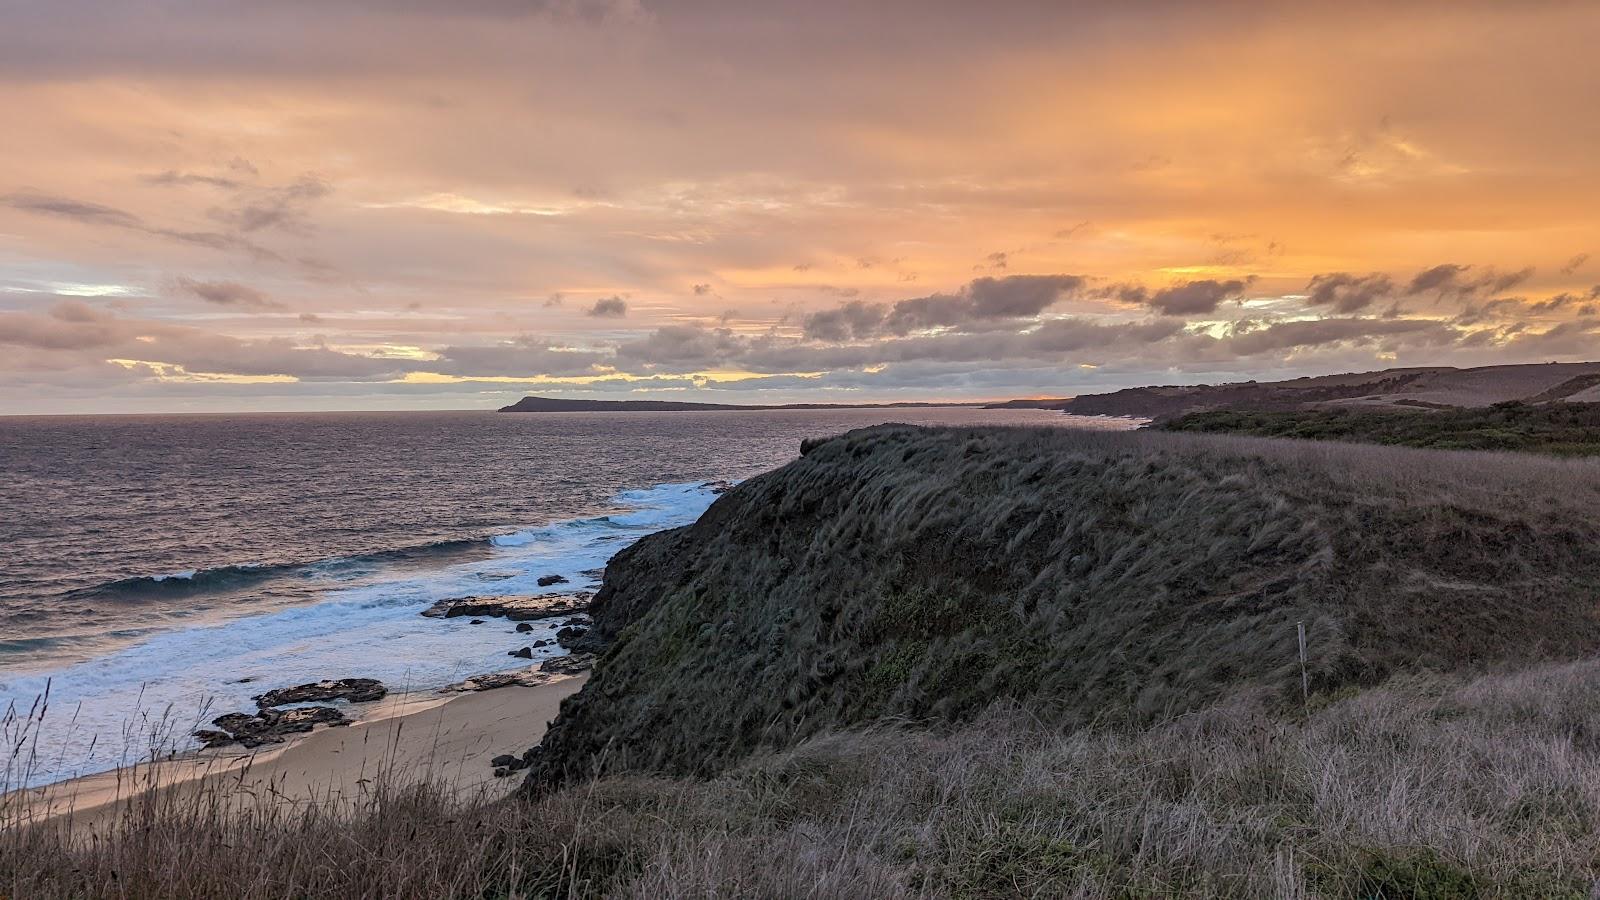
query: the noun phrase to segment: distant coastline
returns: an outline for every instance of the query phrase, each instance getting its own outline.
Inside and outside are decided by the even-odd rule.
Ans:
[[[551,398],[528,396],[511,405],[499,408],[499,412],[590,412],[613,411],[651,412],[700,411],[803,410],[921,408],[983,408],[991,405],[985,402],[897,402],[870,404],[849,404],[803,403],[772,405],[723,404],[694,402],[645,400],[628,400],[624,401]]]

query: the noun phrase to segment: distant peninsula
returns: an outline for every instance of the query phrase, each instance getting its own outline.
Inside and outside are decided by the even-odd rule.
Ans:
[[[627,400],[623,401],[551,398],[528,396],[511,405],[500,408],[499,412],[537,413],[544,412],[606,412],[613,411],[646,412],[846,409],[927,408],[950,407],[978,407],[986,405],[980,402],[963,403],[959,402],[901,402],[870,404],[801,403],[778,405],[744,405],[652,400]]]

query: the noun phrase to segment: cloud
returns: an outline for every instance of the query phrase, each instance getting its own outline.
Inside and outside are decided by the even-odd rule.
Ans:
[[[1409,295],[1419,295],[1435,292],[1441,297],[1447,296],[1465,299],[1496,296],[1530,279],[1536,271],[1530,267],[1507,273],[1501,273],[1491,268],[1482,268],[1476,277],[1469,277],[1469,273],[1475,271],[1473,266],[1453,264],[1442,264],[1420,271],[1408,284],[1405,292]]]
[[[1574,275],[1590,258],[1589,253],[1579,253],[1570,258],[1568,262],[1559,269],[1561,275]]]
[[[698,283],[691,286],[694,296],[705,296],[711,292],[712,286],[708,283]]]
[[[21,192],[0,197],[0,204],[25,212],[77,221],[84,224],[117,228],[219,250],[242,249],[259,258],[282,259],[278,254],[235,235],[158,227],[150,225],[134,214],[104,205],[62,197],[31,192]]]
[[[465,376],[506,376],[515,377],[592,375],[611,362],[612,355],[608,353],[559,347],[544,339],[526,335],[511,341],[485,346],[448,346],[437,351],[442,360],[423,366],[442,373]]]
[[[619,344],[615,350],[616,364],[625,371],[635,366],[647,371],[662,369],[686,372],[719,367],[742,359],[752,348],[751,340],[736,335],[728,328],[707,328],[695,325],[671,325],[658,328],[643,338]]]
[[[276,229],[298,234],[304,234],[309,228],[307,207],[313,202],[332,193],[332,186],[315,175],[303,175],[286,185],[267,188],[249,193],[234,206],[214,208],[208,213],[212,219],[232,226],[241,232],[249,233],[269,229]]]
[[[419,369],[417,360],[383,358],[339,351],[322,346],[303,347],[281,338],[246,340],[187,326],[121,317],[76,300],[63,300],[42,314],[29,312],[0,313],[0,344],[50,354],[49,365],[103,366],[108,360],[122,359],[182,368],[190,372],[250,376],[279,375],[307,379],[383,379]]]
[[[1240,356],[1252,356],[1274,351],[1349,342],[1368,342],[1378,339],[1405,336],[1424,339],[1429,343],[1447,343],[1461,334],[1457,330],[1441,322],[1425,319],[1379,319],[1362,317],[1319,319],[1279,322],[1240,329],[1221,341],[1221,345],[1228,353]]]
[[[42,315],[34,313],[0,313],[0,345],[47,351],[73,351],[92,350],[114,346],[132,337],[111,316],[79,300],[63,300]]]
[[[217,305],[259,310],[280,310],[286,308],[283,304],[274,301],[256,289],[232,281],[203,281],[180,276],[176,281],[177,286],[183,291],[209,303]]]
[[[1185,282],[1153,291],[1145,286],[1134,284],[1118,284],[1098,289],[1097,295],[1114,297],[1124,302],[1146,306],[1164,315],[1181,316],[1209,314],[1215,312],[1223,301],[1242,299],[1242,293],[1255,279],[1255,275],[1245,279],[1218,280],[1208,279]]]
[[[143,224],[139,218],[127,212],[99,204],[60,197],[27,192],[10,194],[0,199],[0,203],[25,212],[65,218],[91,224],[133,229],[143,229]]]
[[[816,340],[838,342],[870,338],[878,334],[885,316],[885,305],[853,300],[832,309],[810,314],[804,319],[803,328],[805,336]]]
[[[228,190],[237,190],[244,186],[241,181],[228,177],[167,170],[156,174],[144,176],[142,180],[150,184],[166,186],[178,186],[203,185]]]
[[[1214,313],[1223,300],[1238,300],[1250,281],[1237,279],[1222,281],[1207,279],[1194,281],[1156,291],[1146,300],[1149,306],[1164,315],[1176,316]]]
[[[915,331],[943,328],[962,329],[1037,316],[1066,294],[1081,290],[1087,282],[1082,276],[1059,274],[976,278],[956,293],[940,293],[898,301],[891,306],[852,300],[834,309],[810,314],[804,319],[803,327],[806,337],[830,341],[863,340],[885,333],[905,335]]]
[[[1388,275],[1373,273],[1360,276],[1342,272],[1315,275],[1308,284],[1308,302],[1315,306],[1327,306],[1339,313],[1353,313],[1367,308],[1374,303],[1393,296],[1396,286]]]
[[[621,296],[613,296],[596,300],[592,307],[587,312],[587,316],[603,318],[621,318],[626,316],[628,309],[626,301]]]

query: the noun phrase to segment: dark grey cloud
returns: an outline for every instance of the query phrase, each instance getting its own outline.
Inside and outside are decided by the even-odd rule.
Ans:
[[[597,299],[587,313],[590,317],[619,318],[626,316],[628,308],[625,300],[619,296]]]
[[[229,190],[237,190],[245,186],[242,181],[229,177],[169,170],[143,177],[146,183],[165,186],[181,186],[200,185]]]
[[[957,293],[940,293],[898,301],[891,306],[853,301],[832,309],[808,315],[802,324],[808,338],[828,341],[865,340],[885,333],[899,335],[939,328],[970,329],[990,323],[1031,318],[1040,314],[1067,294],[1082,290],[1087,282],[1081,275],[1022,275],[999,278],[985,277],[974,279]]]
[[[1590,258],[1589,253],[1579,253],[1570,258],[1568,262],[1559,270],[1562,275],[1574,275]]]
[[[309,227],[307,206],[331,193],[333,188],[325,181],[308,173],[287,184],[249,192],[232,206],[214,208],[208,213],[213,220],[224,223],[246,233],[270,229],[277,229],[295,233],[305,233]]]
[[[804,319],[803,328],[806,337],[817,340],[837,342],[867,339],[879,334],[886,312],[885,305],[858,301],[849,301],[833,309],[810,314]]]
[[[1379,273],[1361,275],[1340,272],[1315,275],[1307,286],[1309,303],[1316,306],[1327,306],[1339,313],[1352,313],[1368,308],[1374,303],[1394,296],[1396,286],[1389,276]]]
[[[1181,316],[1214,313],[1223,301],[1240,299],[1250,280],[1235,279],[1222,281],[1205,279],[1166,288],[1154,292],[1147,301],[1149,306],[1164,315]]]
[[[1445,290],[1453,287],[1470,267],[1456,264],[1440,264],[1421,271],[1408,284],[1406,293],[1414,295],[1436,290]]]
[[[1441,297],[1451,297],[1468,299],[1476,297],[1493,297],[1525,282],[1534,275],[1535,269],[1528,267],[1504,274],[1491,268],[1477,269],[1473,266],[1454,264],[1442,264],[1420,271],[1408,284],[1405,292],[1410,295],[1436,294]]]
[[[685,372],[717,367],[742,360],[756,343],[751,339],[740,337],[727,328],[707,328],[695,325],[669,325],[657,329],[639,339],[620,343],[615,350],[615,361],[618,367],[627,370],[637,368],[647,371],[662,369]]]
[[[112,315],[78,300],[62,300],[44,314],[21,312],[0,314],[0,345],[47,351],[79,351],[106,348],[128,340],[130,336]]]
[[[136,216],[121,210],[95,203],[29,192],[8,194],[0,199],[0,203],[25,212],[70,219],[90,224],[132,229],[143,229],[143,222]]]
[[[1020,317],[1034,316],[1053,304],[1064,294],[1079,290],[1085,285],[1085,278],[1077,275],[1018,275],[1001,278],[985,277],[973,280],[968,286],[965,293],[972,303],[974,315],[979,318]]]
[[[1461,334],[1452,327],[1434,320],[1355,317],[1290,321],[1240,328],[1220,342],[1228,353],[1239,356],[1252,356],[1268,352],[1349,342],[1369,342],[1379,339],[1407,336],[1414,340],[1421,339],[1428,343],[1448,343]]]
[[[258,258],[280,260],[280,255],[236,235],[159,227],[151,225],[132,213],[95,203],[31,192],[21,192],[0,197],[0,204],[29,213],[73,220],[88,225],[116,228],[219,250],[243,250]]]
[[[1216,280],[1208,279],[1185,282],[1155,290],[1136,284],[1120,284],[1098,289],[1098,295],[1114,297],[1124,302],[1148,307],[1164,315],[1175,316],[1212,314],[1224,301],[1242,299],[1243,292],[1256,278],[1252,276],[1245,279]]]
[[[184,292],[212,304],[258,310],[280,310],[286,308],[283,304],[272,300],[260,291],[240,283],[229,281],[205,281],[180,276],[175,281],[178,288]]]

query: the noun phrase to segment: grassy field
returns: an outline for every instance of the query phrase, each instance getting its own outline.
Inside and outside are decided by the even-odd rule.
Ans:
[[[1600,455],[1600,404],[1555,402],[1542,404],[1504,403],[1482,408],[1398,412],[1388,409],[1343,408],[1260,412],[1225,410],[1194,413],[1163,423],[1159,427],[1170,431],[1343,441],[1441,449],[1525,451],[1567,456]]]
[[[0,897],[1323,897],[1356,898],[1587,897],[1600,872],[1600,513],[1600,469],[1589,461],[1181,434],[884,428],[811,444],[802,460],[729,491],[694,525],[645,539],[612,561],[594,616],[606,653],[583,691],[566,701],[522,794],[499,804],[452,796],[440,785],[396,790],[376,780],[362,808],[338,810],[245,797],[154,795],[128,805],[118,829],[91,840],[53,823],[27,825],[0,799]],[[1302,693],[1298,624],[1307,624],[1309,693]]]
[[[997,705],[960,728],[928,731],[893,725],[816,736],[788,750],[758,754],[711,779],[615,775],[532,799],[482,805],[426,785],[393,794],[376,783],[364,807],[341,814],[259,800],[157,796],[129,806],[117,830],[95,841],[76,840],[58,825],[0,829],[0,896],[26,898],[388,898],[392,897],[623,898],[1210,897],[1263,898],[1589,898],[1600,860],[1600,663],[1589,661],[1471,679],[1412,677],[1350,696],[1318,695],[1303,709],[1286,713],[1247,699],[1226,703],[1147,728],[1103,727],[1061,731],[1017,706]]]

